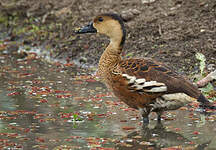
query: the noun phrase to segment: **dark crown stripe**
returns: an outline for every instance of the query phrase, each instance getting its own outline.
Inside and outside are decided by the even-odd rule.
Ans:
[[[121,41],[120,46],[123,46],[125,42],[126,38],[126,31],[124,25],[123,19],[118,15],[113,13],[106,13],[101,15],[106,16],[108,16],[115,20],[116,20],[120,23],[123,34],[122,40]]]

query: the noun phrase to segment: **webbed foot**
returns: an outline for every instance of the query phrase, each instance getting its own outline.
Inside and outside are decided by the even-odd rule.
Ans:
[[[148,115],[147,117],[143,117],[143,124],[149,124],[149,120]]]

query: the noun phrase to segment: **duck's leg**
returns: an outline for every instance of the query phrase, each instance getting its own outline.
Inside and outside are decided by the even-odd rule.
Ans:
[[[143,116],[143,123],[145,124],[149,124],[149,117],[147,116]]]
[[[143,126],[145,124],[149,124],[149,116],[148,118],[150,111],[150,109],[145,107],[146,108],[141,108],[139,109],[143,119]]]
[[[157,123],[161,123],[161,116],[163,112],[162,111],[158,111],[156,112],[157,114]]]

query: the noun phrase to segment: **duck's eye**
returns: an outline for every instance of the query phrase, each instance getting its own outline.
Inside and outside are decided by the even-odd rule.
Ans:
[[[100,16],[98,19],[99,22],[102,22],[103,20],[102,16],[101,18]]]

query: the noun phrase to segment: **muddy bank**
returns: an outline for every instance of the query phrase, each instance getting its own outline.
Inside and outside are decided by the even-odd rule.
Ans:
[[[46,1],[40,0],[19,0],[15,2],[11,0],[2,0],[0,3],[0,18],[1,26],[0,30],[7,34],[7,41],[14,41],[12,45],[16,44],[18,47],[23,45],[38,46],[42,46],[46,49],[51,52],[51,57],[64,58],[70,61],[78,58],[83,63],[96,65],[100,55],[108,42],[107,38],[103,36],[89,35],[76,35],[74,32],[76,28],[87,24],[95,15],[106,12],[115,12],[121,14],[126,21],[127,37],[125,47],[124,57],[131,57],[139,56],[148,57],[152,57],[171,65],[179,71],[183,71],[189,75],[188,71],[193,72],[198,72],[198,60],[196,60],[195,55],[199,51],[206,56],[208,64],[216,65],[216,2],[212,0],[203,1],[199,0],[175,0],[171,1],[163,0],[157,0],[150,2],[143,0],[126,1],[116,0],[103,0],[99,1],[93,0],[88,1],[78,0],[65,0],[60,3],[56,0],[50,0]]]

